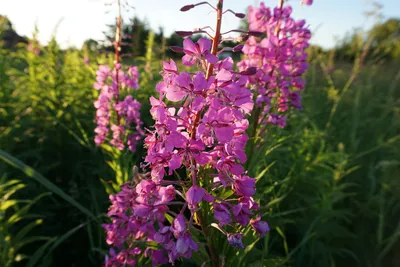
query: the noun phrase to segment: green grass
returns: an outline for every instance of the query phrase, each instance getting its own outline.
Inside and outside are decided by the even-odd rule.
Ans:
[[[313,60],[307,76],[307,86],[303,96],[303,110],[291,113],[286,129],[269,127],[248,165],[250,174],[258,178],[257,188],[264,217],[273,229],[266,237],[252,244],[251,249],[239,252],[224,248],[227,252],[238,256],[226,266],[400,266],[398,251],[400,247],[400,78],[399,65],[367,64],[354,74],[352,63],[338,63],[328,76],[322,68],[329,63],[323,57]],[[43,236],[48,238],[39,245],[22,247],[22,253],[30,257],[31,266],[101,266],[106,248],[103,231],[99,222],[109,206],[105,185],[129,177],[131,169],[125,166],[140,162],[145,150],[140,148],[136,154],[118,154],[96,148],[93,143],[94,111],[93,102],[97,94],[92,88],[98,63],[111,62],[107,58],[90,55],[90,65],[85,65],[83,61],[84,51],[62,51],[54,41],[38,57],[22,48],[9,55],[8,51],[0,50],[0,146],[3,151],[0,171],[28,186],[18,195],[30,200],[47,192],[55,193],[31,207],[32,212],[46,218],[29,232],[29,236]],[[143,104],[143,119],[147,128],[153,123],[148,113],[149,106],[148,99],[154,92],[160,64],[153,58],[154,73],[145,77],[136,96]],[[28,259],[18,264],[26,267]],[[255,240],[249,235],[247,244]],[[16,233],[19,227],[15,226],[11,233]]]

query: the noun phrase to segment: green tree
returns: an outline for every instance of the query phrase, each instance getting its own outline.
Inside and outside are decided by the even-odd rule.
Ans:
[[[17,34],[13,28],[13,26],[10,20],[6,16],[0,15],[0,44],[2,41],[4,42],[3,47],[6,48],[13,48],[15,47],[17,43],[27,43],[27,39]]]
[[[383,23],[375,25],[370,32],[371,37],[373,38],[372,47],[376,49],[380,54],[386,58],[393,60],[400,61],[400,18],[390,18]]]

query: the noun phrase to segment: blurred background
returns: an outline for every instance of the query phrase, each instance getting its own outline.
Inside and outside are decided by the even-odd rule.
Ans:
[[[308,49],[310,68],[306,75],[307,85],[303,95],[303,110],[291,112],[288,125],[285,129],[271,128],[264,153],[257,155],[257,163],[249,166],[250,174],[258,178],[257,191],[272,230],[262,244],[252,249],[244,266],[383,266],[400,267],[400,2],[396,0],[374,2],[362,0],[315,0],[311,7],[302,6],[299,1],[291,0],[295,19],[306,19],[313,34],[311,45]],[[98,64],[113,64],[113,48],[110,41],[114,38],[116,6],[97,0],[2,0],[0,4],[0,266],[101,266],[107,249],[102,225],[109,204],[108,194],[113,193],[115,183],[128,179],[133,165],[139,164],[145,152],[140,143],[136,153],[121,152],[110,147],[97,148],[93,142],[95,109],[93,105],[98,93],[93,87]],[[181,45],[183,39],[173,32],[214,25],[214,14],[204,6],[185,13],[178,10],[189,1],[132,0],[123,6],[124,58],[124,63],[138,65],[141,74],[140,88],[134,95],[142,104],[142,117],[146,128],[152,125],[148,100],[159,80],[162,60],[180,57],[167,48],[172,45]],[[247,23],[227,14],[223,22],[223,29],[246,28]],[[225,6],[237,12],[245,12],[248,5],[261,3],[256,1],[226,1]],[[277,1],[265,0],[267,6],[277,6]],[[180,266],[194,266],[183,262]]]

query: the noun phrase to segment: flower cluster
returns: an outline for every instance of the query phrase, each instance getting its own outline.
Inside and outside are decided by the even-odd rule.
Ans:
[[[128,184],[123,185],[121,190],[116,196],[109,196],[112,204],[107,216],[113,217],[111,224],[103,225],[107,232],[107,243],[113,246],[120,251],[117,254],[114,249],[110,249],[110,255],[106,257],[106,266],[134,266],[136,263],[136,256],[143,253],[147,256],[152,258],[153,264],[169,262],[162,250],[153,250],[145,248],[146,241],[157,240],[166,240],[162,234],[167,235],[168,230],[163,228],[163,224],[165,220],[164,212],[168,211],[168,205],[175,197],[175,189],[172,185],[165,187],[156,185],[153,181],[143,180],[135,186]],[[155,221],[161,227],[158,233],[155,227]],[[129,246],[124,245],[129,239]]]
[[[27,50],[34,53],[35,56],[38,56],[39,55],[41,51],[40,50],[40,45],[38,41],[36,40],[31,40],[28,45]]]
[[[107,243],[113,247],[106,259],[106,266],[120,266],[141,264],[142,258],[151,258],[153,265],[169,263],[173,264],[180,258],[189,258],[205,244],[213,265],[218,266],[218,259],[208,233],[209,226],[213,226],[225,235],[227,242],[235,248],[245,248],[242,239],[245,229],[251,228],[262,237],[269,231],[268,223],[260,219],[259,204],[252,198],[256,192],[256,180],[248,175],[242,164],[246,162],[245,146],[249,138],[246,132],[249,126],[248,116],[255,115],[255,130],[259,124],[270,123],[285,127],[285,112],[291,107],[301,109],[300,92],[304,87],[304,81],[301,76],[307,68],[305,49],[311,36],[304,20],[296,21],[291,17],[291,6],[283,7],[283,1],[272,11],[263,4],[258,8],[249,8],[249,31],[232,30],[247,34],[238,39],[247,39],[246,44],[218,51],[222,36],[221,29],[222,14],[229,12],[240,18],[245,15],[228,10],[223,11],[223,0],[219,0],[216,8],[207,2],[187,5],[180,9],[185,12],[200,5],[210,5],[217,13],[217,24],[213,39],[201,38],[195,43],[189,38],[184,39],[183,47],[172,47],[172,51],[184,53],[182,65],[198,67],[194,72],[181,72],[173,59],[163,63],[162,80],[155,86],[159,96],[150,98],[150,113],[156,123],[148,130],[145,140],[147,154],[141,166],[150,170],[141,179],[122,185],[122,191],[110,198],[112,205],[108,213],[112,219],[111,223],[103,225],[107,233]],[[110,126],[113,133],[112,145],[123,148],[122,136],[126,133],[126,126],[122,127],[119,122],[122,117],[126,124],[136,124],[140,135],[139,105],[130,96],[118,103],[119,87],[134,87],[131,75],[120,74],[118,66],[113,73],[103,66],[98,72],[98,81],[94,87],[103,90],[96,104],[98,124],[96,142],[103,143],[108,133],[111,105],[117,116],[117,123]],[[219,52],[244,50],[245,59],[238,63],[239,72],[233,69],[234,63],[230,57],[220,60],[217,56]],[[192,32],[180,31],[179,35],[187,37],[195,33],[205,32],[206,27]],[[303,4],[310,5],[313,0],[302,0]],[[112,84],[107,86],[105,81],[110,76]],[[253,93],[257,96],[254,104]]]
[[[135,186],[126,185],[122,191],[111,199],[113,204],[109,214],[113,219],[112,223],[104,226],[107,231],[108,243],[120,250],[118,254],[112,249],[105,265],[112,266],[116,262],[122,265],[128,262],[134,263],[139,253],[152,258],[153,264],[169,262],[174,263],[179,257],[190,258],[193,251],[197,251],[199,245],[193,239],[190,230],[216,223],[232,246],[244,248],[238,226],[251,225],[258,234],[263,235],[269,230],[268,224],[260,220],[260,216],[252,217],[259,207],[252,197],[255,193],[255,179],[248,176],[241,164],[246,161],[245,146],[248,138],[246,131],[249,123],[246,117],[253,109],[252,94],[246,86],[248,82],[247,71],[240,73],[233,71],[233,60],[229,58],[219,61],[215,54],[210,52],[212,41],[203,37],[196,43],[189,39],[185,39],[183,45],[183,64],[188,65],[208,66],[205,70],[192,73],[179,71],[175,61],[164,62],[162,76],[164,80],[157,84],[156,89],[159,93],[159,99],[151,97],[151,114],[155,122],[153,131],[149,131],[145,141],[148,151],[144,164],[151,169],[148,179],[143,180]],[[176,181],[166,180],[167,176],[177,173],[183,166],[188,172],[189,181]],[[142,250],[135,246],[135,240],[158,243],[159,248]],[[203,221],[204,206],[210,207],[214,217],[213,221]],[[177,214],[169,209],[170,204],[177,204],[180,210]],[[230,189],[232,193],[227,197],[222,197],[222,192]],[[174,219],[171,223],[167,223],[165,218],[167,213]],[[185,219],[184,214],[189,209],[191,215],[189,219]],[[229,233],[227,228],[236,229]],[[181,198],[174,200],[176,194]],[[168,183],[167,187],[160,186]]]
[[[133,99],[131,95],[127,95],[122,101],[120,99],[121,89],[128,91],[139,88],[138,81],[139,77],[138,68],[134,66],[129,67],[126,73],[121,70],[121,65],[118,63],[113,71],[107,66],[101,65],[96,72],[97,76],[94,88],[101,91],[94,105],[96,109],[96,120],[97,126],[95,130],[96,135],[95,140],[96,145],[100,145],[105,142],[111,130],[112,136],[110,144],[121,150],[127,145],[130,151],[134,151],[136,147],[136,142],[141,139],[144,134],[142,127],[142,122],[140,118],[140,112],[141,104],[137,101]]]
[[[250,30],[263,32],[266,36],[262,38],[250,37],[247,41],[242,50],[245,55],[245,59],[238,63],[239,69],[243,70],[250,67],[257,67],[257,74],[249,78],[249,83],[252,89],[257,94],[256,103],[261,115],[258,119],[260,124],[269,123],[279,126],[283,128],[286,124],[286,117],[285,113],[290,106],[297,109],[301,109],[301,97],[299,93],[305,86],[305,82],[301,75],[308,69],[306,48],[308,47],[311,36],[310,30],[306,28],[306,24],[305,20],[295,20],[291,17],[292,9],[290,6],[281,6],[277,7],[272,10],[261,3],[259,8],[249,7],[248,20]],[[302,3],[309,5],[313,2],[311,1],[302,0]]]

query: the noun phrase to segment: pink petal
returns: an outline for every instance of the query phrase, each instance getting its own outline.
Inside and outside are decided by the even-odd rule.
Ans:
[[[230,71],[223,69],[221,69],[216,76],[216,78],[218,81],[219,82],[223,82],[228,81],[232,79],[232,73]]]
[[[183,65],[188,66],[192,66],[194,65],[196,61],[196,57],[190,56],[191,55],[186,55],[182,57],[182,61]]]
[[[161,82],[157,83],[156,87],[156,91],[160,93],[165,93],[166,91],[167,86],[166,86],[165,82]]]
[[[211,40],[206,38],[200,38],[197,42],[200,48],[200,51],[202,54],[206,52],[206,51],[210,51],[211,47]]]
[[[208,54],[205,54],[205,58],[209,63],[214,64],[218,62],[219,58],[216,56],[210,53],[206,53]]]
[[[188,55],[192,55],[192,54],[196,53],[196,46],[194,42],[189,38],[187,38],[183,41],[183,45],[184,53]]]
[[[199,152],[201,153],[197,153],[193,155],[194,159],[195,159],[197,164],[204,165],[210,162],[211,158],[209,154],[206,152]]]
[[[234,134],[234,130],[232,127],[228,126],[229,127],[222,127],[214,128],[214,131],[219,142],[224,143],[226,143],[232,140]]]
[[[182,164],[182,160],[180,156],[176,154],[175,154],[171,157],[171,161],[170,159],[168,166],[169,166],[169,175],[171,175],[173,170],[180,168]]]
[[[164,61],[163,63],[163,67],[165,71],[169,72],[173,72],[177,73],[178,71],[178,69],[176,64],[171,58],[169,62]]]
[[[182,91],[180,87],[174,85],[170,85],[165,89],[166,93],[166,98],[169,100],[174,102],[181,101],[187,94],[186,92]]]
[[[193,79],[194,90],[197,91],[203,91],[207,86],[207,80],[206,80],[203,72],[197,72]]]

